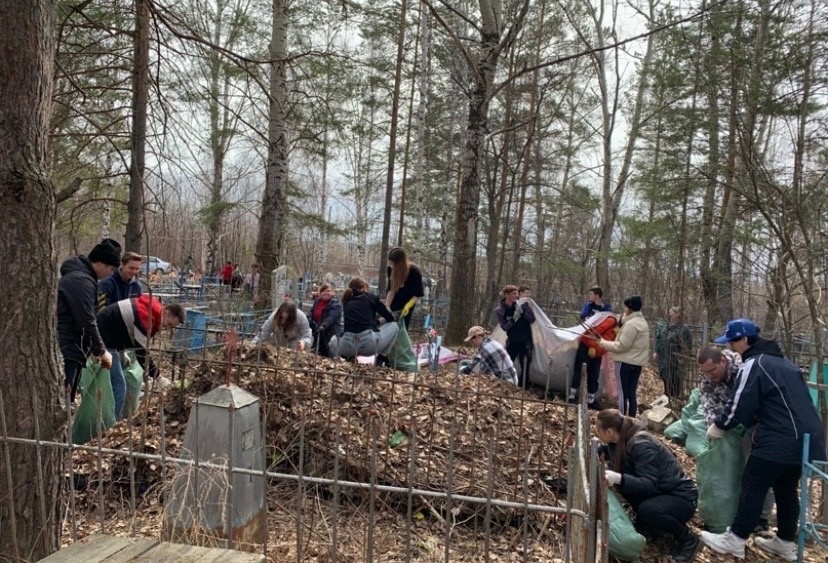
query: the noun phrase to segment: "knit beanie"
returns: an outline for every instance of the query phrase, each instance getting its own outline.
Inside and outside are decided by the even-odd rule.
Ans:
[[[89,262],[98,262],[103,263],[109,266],[117,267],[120,265],[121,253],[121,245],[115,240],[107,238],[103,240],[92,249],[88,256]]]
[[[624,300],[623,305],[635,312],[639,312],[642,308],[642,299],[639,295],[634,295]]]

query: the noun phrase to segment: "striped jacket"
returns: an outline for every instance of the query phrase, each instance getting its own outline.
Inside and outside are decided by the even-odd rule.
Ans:
[[[143,295],[137,298],[125,299],[111,304],[102,309],[97,316],[98,327],[107,349],[122,351],[128,349],[136,349],[136,355],[139,361],[151,377],[156,377],[158,368],[150,361],[147,366],[146,351],[149,345],[149,340],[157,333],[160,328],[163,307],[158,298],[153,298],[149,295]]]

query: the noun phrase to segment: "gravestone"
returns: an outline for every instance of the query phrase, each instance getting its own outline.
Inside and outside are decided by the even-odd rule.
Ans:
[[[265,541],[267,533],[267,513],[264,490],[264,456],[262,441],[259,398],[234,385],[222,385],[196,400],[191,410],[180,457],[194,460],[194,464],[180,467],[174,478],[170,495],[165,505],[164,540],[211,547],[215,546],[252,551]],[[256,473],[242,473],[231,471],[231,467],[251,470]]]

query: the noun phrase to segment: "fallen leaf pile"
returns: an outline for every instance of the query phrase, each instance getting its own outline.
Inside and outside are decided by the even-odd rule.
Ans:
[[[193,401],[216,387],[230,382],[259,397],[268,469],[272,472],[399,487],[406,491],[390,492],[271,479],[268,484],[268,560],[273,561],[445,561],[516,561],[563,562],[567,522],[560,516],[512,507],[489,506],[466,499],[435,498],[419,491],[450,491],[453,495],[564,507],[566,496],[544,485],[544,477],[566,475],[566,450],[574,432],[575,409],[543,398],[542,391],[526,391],[491,377],[458,375],[456,363],[415,374],[341,362],[243,343],[229,352],[225,350],[185,368],[186,386],[177,380],[162,400],[156,394],[143,402],[141,412],[107,432],[102,446],[178,456]],[[79,537],[104,528],[105,532],[159,537],[164,502],[174,465],[141,460],[131,467],[125,458],[100,458],[91,452],[75,452],[76,484],[76,512]],[[661,383],[651,370],[645,370],[639,391],[639,401],[645,405],[661,395]],[[641,562],[667,561],[664,541],[648,545]],[[689,474],[694,475],[694,462],[678,446],[670,445]],[[748,549],[747,562],[767,561],[761,551]],[[696,561],[711,562],[723,559],[703,549]],[[825,554],[813,548],[806,561],[825,561]],[[129,474],[136,475],[132,488]]]

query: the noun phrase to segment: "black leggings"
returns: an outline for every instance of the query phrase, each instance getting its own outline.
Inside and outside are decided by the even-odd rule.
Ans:
[[[686,524],[694,514],[696,507],[694,503],[684,498],[667,494],[651,497],[641,502],[636,509],[636,523],[638,527],[666,533],[678,539],[684,538],[688,531]]]
[[[637,413],[637,399],[636,394],[638,384],[642,369],[642,366],[633,365],[621,362],[620,367],[620,376],[623,398],[623,413],[631,417],[635,417]]]

